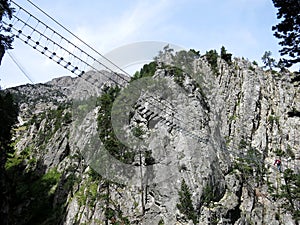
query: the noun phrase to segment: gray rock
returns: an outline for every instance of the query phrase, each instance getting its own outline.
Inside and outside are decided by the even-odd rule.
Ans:
[[[109,208],[111,213],[108,225],[127,220],[132,224],[158,224],[161,219],[167,224],[190,224],[194,223],[178,210],[179,194],[183,178],[190,189],[192,203],[200,224],[261,224],[295,224],[290,211],[283,208],[284,199],[274,199],[269,187],[273,187],[278,190],[286,183],[273,164],[278,148],[286,153],[281,157],[283,170],[292,169],[299,173],[300,131],[300,116],[292,116],[291,111],[300,111],[299,84],[291,82],[292,75],[264,71],[247,60],[235,58],[230,66],[219,58],[216,75],[205,57],[195,57],[185,68],[193,68],[193,74],[186,74],[182,84],[178,85],[174,80],[174,74],[162,66],[155,72],[154,79],[165,79],[160,88],[145,90],[138,98],[139,105],[127,124],[120,128],[126,137],[130,136],[130,127],[141,126],[145,132],[143,148],[149,150],[155,162],[152,166],[142,166],[143,180],[137,172],[131,175],[133,186],[125,186],[113,183],[107,186],[102,178],[95,178],[89,164],[94,155],[83,157],[82,150],[89,142],[89,136],[97,132],[96,120],[98,109],[93,101],[92,109],[85,118],[78,122],[74,116],[72,122],[65,122],[58,129],[54,129],[55,118],[43,118],[44,113],[54,110],[62,103],[70,105],[73,100],[84,100],[88,97],[100,95],[104,84],[110,86],[114,85],[111,79],[116,80],[125,86],[126,75],[109,74],[106,70],[99,73],[91,71],[79,78],[64,77],[55,79],[45,84],[19,86],[11,90],[20,96],[20,127],[26,125],[26,130],[17,131],[15,137],[17,141],[16,148],[20,154],[28,145],[34,150],[30,153],[48,170],[55,167],[66,179],[55,191],[57,201],[66,193],[65,205],[66,209],[62,224],[104,224],[107,220],[105,212]],[[166,56],[161,56],[160,60],[172,65],[174,57],[168,52]],[[249,177],[245,171],[243,159],[255,170]],[[49,134],[48,140],[41,143],[37,142],[45,133]],[[80,134],[73,132],[74,124],[79,124]],[[34,114],[40,120],[27,124],[32,118]],[[140,165],[138,156],[132,165]],[[63,109],[63,115],[73,108]],[[210,194],[210,199],[207,203],[203,200]],[[264,175],[258,168],[265,168]],[[251,150],[255,150],[255,156],[250,154]],[[74,182],[67,179],[72,175]],[[295,199],[295,203],[299,205],[299,200]],[[139,171],[138,167],[134,166],[135,171]]]

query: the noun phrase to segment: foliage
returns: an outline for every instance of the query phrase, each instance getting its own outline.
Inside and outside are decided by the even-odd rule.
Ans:
[[[178,194],[179,194],[179,202],[177,205],[177,207],[181,213],[185,215],[188,218],[186,219],[192,220],[195,225],[197,222],[197,215],[192,202],[192,195],[189,188],[186,183],[184,179],[182,179],[181,188]]]
[[[84,184],[82,184],[78,192],[76,192],[76,196],[78,200],[80,206],[84,205],[88,201],[89,206],[92,207],[94,206],[95,202],[100,196],[98,192],[98,182],[96,181],[94,181],[89,177]]]
[[[246,160],[243,158],[237,158],[234,165],[234,168],[242,172],[242,178],[245,180],[249,179],[248,178],[253,176],[253,169],[251,165],[250,165],[248,160]]]
[[[131,82],[138,79],[145,77],[149,77],[153,76],[156,70],[157,66],[157,62],[155,61],[148,64],[145,64],[140,71],[137,71],[131,79]]]
[[[67,124],[71,122],[72,120],[72,115],[68,110],[69,105],[59,105],[57,109],[50,110],[42,113],[38,116],[34,115],[29,122],[29,124],[35,124],[38,128],[42,121],[45,120],[45,125],[44,123],[45,128],[44,130],[39,132],[38,137],[38,145],[45,145],[52,137],[62,126],[63,124]]]
[[[1,91],[0,94],[0,122],[1,126],[0,133],[0,147],[1,149],[8,146],[10,142],[11,138],[11,130],[13,126],[17,121],[18,111],[18,106],[15,102],[12,94],[8,93],[5,93]]]
[[[169,44],[168,44],[162,48],[164,49],[159,51],[157,56],[154,57],[154,60],[158,62],[163,62],[167,60],[165,59],[173,58],[173,55],[174,49],[170,48]]]
[[[121,224],[125,225],[129,225],[130,223],[130,222],[128,218],[129,217],[123,216],[123,212],[120,209],[119,204],[118,206],[114,205],[114,207],[111,207],[107,206],[110,204],[106,204],[108,205],[104,208],[105,211],[104,212],[106,220],[105,220],[106,222],[104,223],[108,224],[108,220],[110,220],[110,222],[109,224],[117,225],[121,225]]]
[[[142,138],[140,137],[145,134],[145,132],[139,124],[138,126],[133,128],[132,131],[133,135],[138,138]]]
[[[264,67],[269,67],[270,70],[272,70],[272,68],[276,66],[276,64],[275,59],[270,56],[272,55],[271,51],[265,51],[265,52],[261,59],[262,59],[262,60],[265,65]]]
[[[235,114],[233,115],[232,115],[227,119],[231,122],[232,121],[234,121],[239,117]]]
[[[18,224],[43,224],[57,224],[63,209],[64,199],[62,199],[54,204],[53,200],[56,190],[61,178],[61,174],[54,168],[43,174],[43,171],[23,171],[24,166],[20,164],[12,166],[7,169],[7,176],[9,177],[10,183],[6,184],[10,187],[9,193],[10,197],[9,204],[11,211],[9,218],[10,223],[14,225],[14,221],[18,221]],[[25,201],[27,205],[23,205]]]
[[[292,66],[292,65],[300,62],[300,25],[299,27],[300,21],[300,0],[273,0],[274,5],[278,10],[277,17],[280,21],[278,24],[272,27],[272,30],[275,31],[274,34],[275,37],[281,40],[279,43],[283,48],[279,51],[282,56],[288,56],[288,59],[283,60],[284,64],[288,67]]]
[[[210,202],[214,200],[214,196],[213,189],[212,185],[208,184],[204,187],[203,192],[201,198],[201,203],[207,205],[209,205]]]
[[[114,132],[111,122],[111,111],[114,101],[120,92],[120,88],[118,86],[114,87],[104,87],[102,95],[98,99],[98,106],[100,106],[98,118],[97,117],[98,122],[98,126],[99,136],[105,148],[109,153],[122,162],[129,163],[133,162],[134,157],[134,153],[130,152],[128,148],[124,144],[119,141]]]
[[[173,76],[174,74],[174,80],[178,85],[183,86],[183,83],[185,79],[184,73],[183,73],[182,69],[178,68],[173,68],[175,67],[171,68],[170,72],[171,72]]]
[[[249,66],[249,70],[253,71],[254,72],[255,72],[255,68],[251,65]]]
[[[281,157],[285,155],[285,152],[281,149],[276,149],[275,152],[276,156]]]
[[[18,156],[16,153],[17,152],[12,153],[8,153],[7,156],[7,160],[5,165],[5,169],[8,170],[11,168],[19,166],[22,163],[26,160],[29,160],[27,164],[29,164],[33,162],[36,162],[36,159],[32,157],[32,154],[31,149],[28,145]]]
[[[163,70],[164,68],[166,72],[170,75],[174,77],[174,81],[180,86],[183,87],[183,83],[185,79],[185,75],[183,71],[179,66],[163,65]]]
[[[243,181],[247,182],[252,178],[256,179],[257,182],[262,183],[263,181],[264,174],[266,173],[266,169],[263,160],[263,155],[255,148],[254,148],[243,139],[241,139],[239,146],[239,147],[243,153],[244,154],[239,157],[238,157],[234,163],[234,169],[238,170],[242,173],[242,177]]]
[[[105,216],[109,221],[110,219],[110,224],[115,225],[122,225],[120,224],[129,225],[130,223],[130,222],[128,218],[123,216],[122,213],[123,215],[122,211],[118,210],[115,210],[111,208],[107,208],[105,212]]]
[[[5,33],[9,31],[9,27],[5,26],[2,21],[4,17],[8,17],[10,20],[12,17],[12,13],[13,15],[14,9],[9,5],[11,4],[10,1],[6,0],[0,0],[0,66],[4,54],[7,49],[12,49],[13,36],[6,35]]]
[[[292,149],[290,145],[288,145],[286,151],[288,156],[292,158],[290,159],[293,159],[294,161],[295,157],[295,154]]]
[[[287,199],[287,203],[284,203],[284,208],[292,212],[294,219],[298,221],[300,218],[300,210],[299,206],[300,202],[300,175],[299,173],[295,173],[292,169],[286,169],[284,172],[284,181],[285,179],[284,185],[283,183],[281,187],[282,193],[278,196],[281,198]]]
[[[90,166],[88,173],[88,174],[92,181],[96,181],[99,182],[102,178],[100,174],[91,167]]]
[[[278,63],[277,63],[276,67],[280,69],[280,72],[284,73],[282,72],[288,72],[288,71],[285,66],[287,65],[285,64],[283,59],[279,59]]]
[[[239,143],[239,147],[238,145],[239,149],[246,149],[248,145],[247,141],[246,140],[242,138]]]
[[[205,55],[207,60],[211,66],[212,69],[214,73],[218,75],[218,63],[217,65],[218,54],[216,50],[211,50],[207,52],[206,53]]]
[[[7,185],[9,182],[5,168],[5,166],[10,166],[19,165],[22,160],[18,159],[12,160],[6,165],[7,161],[7,157],[8,157],[14,154],[14,150],[11,139],[12,139],[12,129],[14,125],[17,121],[18,111],[18,107],[11,93],[0,91],[0,122],[1,126],[0,133],[0,187],[1,191],[0,196],[1,201],[0,202],[0,207],[5,207],[4,205],[8,197],[9,197],[7,193],[11,190]],[[7,218],[5,213],[0,212],[0,218],[2,218],[2,223],[6,223]]]
[[[174,80],[178,85],[183,86],[183,83],[185,79],[185,76],[182,69],[175,67],[171,67],[170,66],[169,71],[174,77]]]
[[[231,56],[232,58],[232,54],[231,53],[227,53],[227,51],[223,45],[221,48],[221,58],[226,61],[229,65],[232,63]]]
[[[188,74],[192,74],[194,71],[194,67],[193,63],[196,58],[199,58],[200,54],[199,51],[194,51],[196,50],[192,49],[188,51],[182,50],[178,52],[176,52],[173,62],[174,63],[174,67],[178,67],[177,71],[183,71]]]
[[[159,225],[164,225],[165,224],[163,219],[161,218],[158,224]]]
[[[195,49],[190,49],[189,51],[193,54],[195,58],[198,57],[200,57],[200,51],[196,51]]]
[[[152,156],[152,151],[151,150],[149,151],[145,151],[145,164],[146,166],[150,165],[154,165],[156,163],[154,158]]]
[[[272,114],[270,116],[269,114],[268,121],[269,123],[273,125],[274,125],[275,122],[278,126],[279,122],[279,117]]]

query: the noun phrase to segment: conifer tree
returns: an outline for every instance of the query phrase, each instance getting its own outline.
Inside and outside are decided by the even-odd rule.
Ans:
[[[282,56],[287,56],[288,58],[282,60],[288,68],[294,64],[295,64],[300,62],[300,0],[273,0],[274,5],[278,10],[277,17],[280,21],[278,24],[272,27],[272,30],[275,31],[274,34],[275,37],[281,39],[279,43],[283,48],[279,51]]]
[[[221,58],[227,62],[229,64],[231,64],[232,61],[231,60],[232,54],[231,53],[227,53],[227,51],[223,45],[221,48]]]
[[[269,51],[265,51],[265,52],[261,59],[262,59],[262,60],[265,65],[264,67],[269,67],[270,70],[272,70],[272,68],[276,66],[276,62],[274,58],[271,57],[272,53]]]
[[[8,17],[10,20],[12,17],[14,10],[15,9],[11,8],[10,3],[8,0],[0,0],[0,65],[5,52],[8,49],[12,49],[12,47],[13,37],[6,34],[9,30],[9,27],[5,26],[2,21],[4,17]]]
[[[185,215],[187,218],[188,219],[193,221],[195,225],[197,222],[197,217],[192,201],[192,195],[189,188],[186,183],[184,179],[183,179],[181,184],[181,188],[179,192],[179,202],[177,205],[177,207],[181,213]]]

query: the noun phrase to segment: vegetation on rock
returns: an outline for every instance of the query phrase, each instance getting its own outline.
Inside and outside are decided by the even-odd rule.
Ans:
[[[2,22],[4,17],[8,17],[10,20],[12,17],[12,13],[13,15],[14,10],[10,5],[10,1],[6,0],[0,0],[0,66],[4,54],[6,50],[11,49],[12,49],[13,36],[10,36],[5,33],[8,32],[10,28],[8,27]]]
[[[123,162],[128,163],[133,162],[134,156],[135,154],[122,143],[118,139],[115,134],[111,122],[111,111],[114,101],[120,92],[120,88],[118,86],[114,87],[104,87],[102,95],[98,99],[98,106],[100,106],[98,120],[98,126],[99,136],[106,150],[112,155]]]
[[[274,34],[275,37],[281,40],[279,43],[283,48],[280,50],[281,56],[287,56],[283,61],[285,66],[289,67],[295,64],[300,63],[300,25],[299,27],[300,21],[300,0],[273,0],[273,4],[278,10],[277,17],[280,21],[278,24],[272,27],[272,30],[275,31]]]
[[[178,193],[179,195],[179,202],[177,205],[177,207],[181,213],[185,215],[187,219],[192,220],[195,225],[197,222],[197,215],[195,209],[193,205],[192,199],[192,195],[190,189],[187,185],[184,179],[182,179],[181,186],[181,188]]]

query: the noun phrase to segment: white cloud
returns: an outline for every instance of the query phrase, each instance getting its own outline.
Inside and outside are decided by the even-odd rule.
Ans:
[[[108,51],[112,48],[128,42],[136,41],[141,36],[145,36],[145,33],[151,34],[152,36],[155,31],[154,27],[159,25],[163,23],[165,18],[169,13],[168,8],[172,2],[169,0],[163,0],[153,4],[153,1],[140,1],[132,8],[126,9],[123,14],[112,17],[108,23],[103,24],[99,23],[97,24],[93,24],[89,27],[78,27],[75,33],[76,33],[84,40],[89,43],[97,49],[104,51]]]

